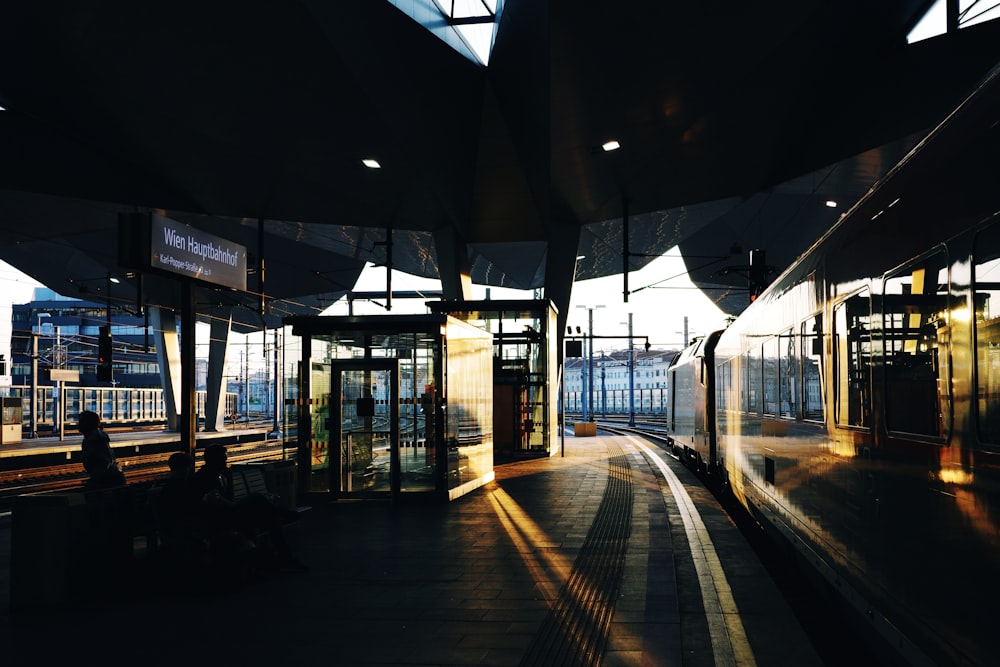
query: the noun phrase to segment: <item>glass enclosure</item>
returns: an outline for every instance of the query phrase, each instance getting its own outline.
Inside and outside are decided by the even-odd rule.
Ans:
[[[296,418],[300,491],[331,494],[337,497],[413,497],[424,495],[455,498],[493,479],[492,335],[449,316],[436,314],[357,317],[289,317],[292,333],[285,350],[286,367],[295,395],[286,395],[286,415]]]
[[[493,427],[495,456],[499,459],[535,455],[549,456],[555,453],[558,443],[558,391],[559,387],[556,326],[557,310],[549,300],[486,300],[482,301],[441,301],[427,304],[433,311],[449,315],[489,332],[493,337]]]

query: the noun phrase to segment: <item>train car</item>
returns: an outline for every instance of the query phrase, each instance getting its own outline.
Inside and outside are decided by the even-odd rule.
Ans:
[[[875,636],[906,664],[995,665],[1000,647],[995,608],[1000,596],[1000,65],[968,98],[881,180],[842,219],[777,279],[720,335],[714,354],[718,449],[713,461],[733,494],[770,533],[786,537]]]
[[[714,349],[722,331],[717,331],[696,340],[675,356],[668,368],[667,431],[672,450],[689,465],[699,471],[711,474],[718,469],[717,460],[715,418],[715,394],[712,388],[711,378],[714,371]]]

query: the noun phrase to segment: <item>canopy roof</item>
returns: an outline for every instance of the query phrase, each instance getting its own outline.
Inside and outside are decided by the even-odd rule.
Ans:
[[[390,265],[413,275],[442,278],[447,298],[455,298],[465,272],[479,285],[540,288],[565,312],[573,280],[631,271],[679,244],[695,277],[702,286],[736,285],[736,291],[711,293],[725,310],[736,313],[747,301],[739,271],[750,248],[766,248],[768,261],[780,269],[817,237],[1000,59],[1000,21],[987,22],[909,45],[906,36],[931,3],[912,0],[783,1],[726,6],[641,0],[625,3],[523,0],[488,1],[490,24],[461,15],[441,17],[452,2],[359,0],[264,2],[83,3],[59,0],[6,7],[0,44],[0,245],[0,257],[56,290],[119,272],[115,243],[118,211],[152,210],[244,244],[265,257],[267,317],[316,312],[352,288],[366,261]],[[245,304],[247,324],[258,323],[257,295],[206,290],[200,301]],[[469,25],[492,32],[487,65],[463,32]],[[149,282],[149,299],[170,305],[172,287]],[[135,295],[126,280],[112,294],[125,303]],[[608,153],[601,146],[613,138],[621,147]]]

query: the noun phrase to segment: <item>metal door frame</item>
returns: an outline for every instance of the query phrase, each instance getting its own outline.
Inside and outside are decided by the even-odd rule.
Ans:
[[[390,468],[390,489],[389,494],[393,499],[399,496],[401,485],[399,419],[399,397],[400,393],[399,380],[400,376],[398,359],[356,359],[352,360],[330,360],[331,384],[331,406],[336,408],[330,412],[329,427],[331,449],[335,443],[339,453],[342,446],[343,432],[342,428],[343,392],[342,376],[344,372],[359,371],[386,371],[390,373],[389,394]],[[338,454],[338,466],[330,465],[328,485],[332,493],[342,497],[357,497],[370,496],[372,493],[341,491],[339,478],[341,474]]]

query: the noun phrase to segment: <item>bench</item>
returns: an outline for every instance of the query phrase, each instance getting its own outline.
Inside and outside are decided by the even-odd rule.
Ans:
[[[234,498],[240,500],[247,497],[252,494],[257,493],[264,495],[270,498],[276,497],[268,487],[264,472],[261,468],[248,466],[234,466],[232,470]]]
[[[230,467],[234,478],[234,492],[237,476],[241,477],[248,494],[256,492],[266,495],[280,508],[295,511],[300,511],[296,503],[296,470],[294,462],[288,461],[276,462],[250,463],[235,464]]]
[[[77,600],[123,594],[133,580],[132,574],[142,572],[157,576],[162,574],[165,541],[157,512],[157,501],[162,488],[159,480],[138,482],[107,489],[27,494],[14,498],[11,517],[11,604],[14,608],[43,610]],[[295,467],[291,461],[232,465],[235,491],[243,498],[254,492],[266,494],[277,500],[279,507],[295,510]],[[194,551],[187,551],[181,557],[190,556]]]
[[[120,498],[129,504],[126,513],[130,518],[134,557],[138,559],[157,557],[168,538],[164,535],[157,505],[162,487],[162,480],[129,483]],[[290,462],[234,464],[231,468],[234,500],[240,501],[255,493],[268,497],[277,507],[299,511],[295,504],[295,466]]]

